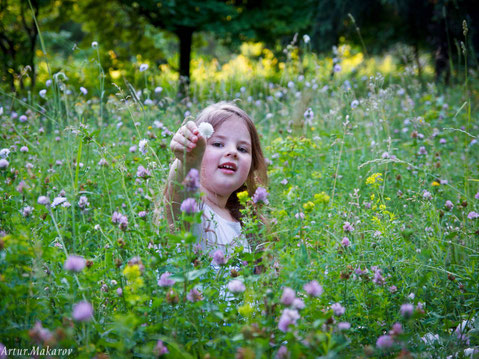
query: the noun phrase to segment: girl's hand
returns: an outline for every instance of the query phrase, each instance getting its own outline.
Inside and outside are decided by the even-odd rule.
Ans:
[[[186,160],[186,164],[190,166],[199,168],[206,146],[206,140],[201,135],[196,125],[193,121],[188,121],[185,125],[181,126],[173,137],[170,146],[171,149],[178,160],[182,161]]]

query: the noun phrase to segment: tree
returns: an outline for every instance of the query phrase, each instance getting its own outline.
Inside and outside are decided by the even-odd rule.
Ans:
[[[15,89],[15,79],[17,78],[19,83],[20,89],[24,88],[23,76],[29,67],[30,72],[31,86],[33,88],[35,84],[35,66],[34,59],[38,33],[33,17],[38,18],[41,7],[47,5],[47,0],[31,0],[31,9],[28,0],[1,0],[0,5],[0,62],[2,63],[1,76],[2,82],[7,82],[13,92]]]
[[[201,31],[209,31],[221,38],[226,38],[230,41],[241,41],[249,39],[264,39],[268,41],[273,41],[279,36],[288,33],[293,33],[309,25],[307,7],[313,2],[309,0],[300,3],[290,0],[279,1],[279,0],[249,2],[245,0],[207,0],[199,2],[195,0],[183,0],[179,2],[175,0],[140,0],[133,3],[128,0],[119,0],[126,6],[156,27],[169,31],[176,35],[179,41],[179,59],[180,93],[186,94],[186,88],[190,79],[190,65],[193,33]]]

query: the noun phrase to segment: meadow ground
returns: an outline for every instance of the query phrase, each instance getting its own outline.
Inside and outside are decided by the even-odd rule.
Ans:
[[[119,86],[117,94],[102,98],[90,95],[94,89],[70,86],[67,76],[56,75],[45,89],[24,99],[3,95],[0,105],[1,140],[0,180],[0,318],[0,356],[13,348],[73,349],[73,357],[97,357],[246,358],[351,357],[450,358],[478,355],[479,277],[477,273],[479,206],[477,79],[447,88],[431,83],[423,84],[407,70],[396,74],[397,81],[384,81],[383,76],[342,76],[340,67],[334,76],[296,75],[272,83],[250,80],[235,88],[211,82],[183,101],[145,80],[145,87]],[[220,100],[235,100],[256,122],[268,162],[268,204],[246,199],[244,232],[253,234],[262,250],[243,254],[240,247],[218,270],[212,269],[210,255],[196,251],[195,238],[184,228],[170,234],[165,219],[155,205],[162,193],[172,156],[169,146],[171,136],[187,116],[194,116],[208,104]],[[260,226],[252,208],[257,206],[268,219],[269,226]],[[263,273],[254,275],[255,262],[262,257]],[[185,222],[196,222],[199,214],[183,214]]]

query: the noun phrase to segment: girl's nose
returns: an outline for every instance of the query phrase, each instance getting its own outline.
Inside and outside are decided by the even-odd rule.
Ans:
[[[227,151],[226,156],[230,156],[236,158],[238,156],[238,152],[235,146],[229,146],[227,149]]]

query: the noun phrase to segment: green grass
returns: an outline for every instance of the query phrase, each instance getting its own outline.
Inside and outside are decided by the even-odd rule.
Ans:
[[[23,102],[4,95],[1,105],[2,148],[9,148],[8,166],[0,171],[2,199],[0,209],[2,237],[0,255],[0,342],[8,348],[29,348],[37,343],[54,348],[74,348],[74,355],[88,358],[103,353],[115,357],[151,357],[160,338],[174,357],[274,357],[283,344],[293,357],[396,357],[402,350],[418,357],[445,357],[479,345],[477,317],[479,289],[477,273],[478,243],[478,219],[468,219],[470,212],[478,212],[477,120],[477,79],[468,78],[468,86],[445,88],[431,83],[423,88],[415,77],[401,72],[399,82],[384,84],[380,75],[365,80],[341,74],[330,79],[293,80],[294,87],[257,81],[239,94],[239,105],[255,120],[269,161],[269,204],[261,208],[272,224],[263,234],[266,250],[261,253],[265,270],[261,275],[253,274],[255,255],[237,252],[228,263],[249,262],[238,271],[247,288],[232,301],[225,300],[225,285],[232,279],[229,269],[211,270],[209,257],[193,252],[194,239],[182,231],[168,235],[166,219],[154,223],[155,201],[161,197],[172,155],[168,148],[171,137],[188,113],[194,116],[211,101],[235,99],[236,92],[218,87],[182,102],[150,88],[136,100],[127,85],[105,100],[82,95],[59,76],[44,100],[35,95]],[[280,301],[284,286],[292,288],[305,304],[295,325],[285,334],[277,328],[285,305]],[[88,323],[72,320],[72,306],[83,299],[93,304],[94,316]],[[377,338],[388,333],[396,321],[402,324],[403,334],[394,337],[394,347],[382,350],[376,347]],[[87,267],[74,275],[62,268],[69,254],[79,254],[89,261]],[[41,194],[52,200],[63,190],[71,207],[49,207],[36,203]],[[302,286],[316,279],[325,291],[319,298],[309,297]],[[171,272],[178,282],[170,289],[157,286],[160,273]],[[129,225],[125,231],[110,220],[114,211],[127,215]],[[38,320],[53,334],[49,340],[30,331]],[[194,287],[201,289],[203,300],[192,304],[185,296]],[[468,343],[459,341],[453,331],[465,320]],[[129,150],[144,138],[148,139],[147,155]],[[139,164],[150,170],[153,176],[145,180],[135,178]],[[400,314],[401,304],[414,304],[414,314],[407,319]],[[345,307],[345,314],[337,318],[329,307],[336,302]],[[311,123],[305,123],[303,114],[309,106],[315,114]],[[77,206],[81,196],[87,196],[89,205],[85,211]],[[437,334],[440,339],[427,345],[421,337]],[[338,331],[338,322],[350,322],[350,330]],[[25,123],[11,116],[12,111],[29,118]],[[30,217],[21,215],[27,205],[34,209]],[[349,221],[355,230],[345,233],[344,224]],[[374,173],[381,173],[374,183],[367,183]],[[350,240],[349,248],[340,244],[345,236]],[[450,211],[444,206],[448,199],[454,204]],[[16,188],[22,180],[26,186],[21,192]],[[147,97],[153,100],[152,106],[143,104]],[[369,271],[358,275],[357,268]],[[19,151],[25,144],[29,152]],[[352,109],[353,99],[360,103]],[[104,158],[108,165],[97,164]],[[137,214],[146,210],[146,218]]]

